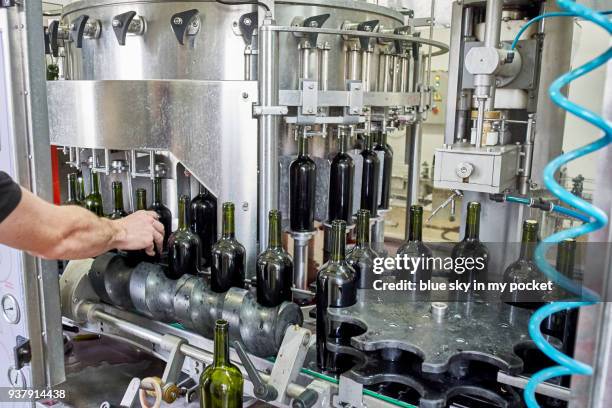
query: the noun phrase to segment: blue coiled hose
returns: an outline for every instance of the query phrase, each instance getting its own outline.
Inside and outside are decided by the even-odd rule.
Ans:
[[[612,58],[612,46],[605,53],[555,80],[549,90],[550,99],[560,107],[597,127],[604,132],[604,136],[596,141],[580,148],[562,155],[550,162],[544,169],[544,183],[551,192],[563,202],[589,216],[589,222],[576,227],[558,232],[542,240],[536,249],[534,257],[537,266],[549,279],[568,291],[578,296],[579,300],[571,302],[554,302],[540,308],[532,316],[529,323],[529,333],[534,342],[541,351],[559,365],[541,370],[532,376],[524,391],[525,402],[529,408],[539,407],[535,397],[537,385],[551,378],[568,375],[592,375],[593,369],[588,365],[575,360],[559,351],[548,343],[540,331],[541,324],[549,315],[566,310],[594,304],[600,299],[595,292],[575,284],[572,280],[559,273],[553,266],[546,261],[545,255],[552,246],[564,240],[592,232],[605,226],[608,221],[604,212],[566,190],[555,181],[555,173],[562,166],[571,161],[601,149],[612,143],[612,125],[603,118],[590,111],[571,102],[561,93],[562,89],[574,80],[592,71]],[[566,13],[551,13],[539,16],[532,20],[528,24],[549,16],[576,16],[593,22],[612,34],[612,22],[601,13],[596,12],[571,0],[557,0],[557,3]],[[513,49],[518,39],[526,27],[522,28],[513,44]]]

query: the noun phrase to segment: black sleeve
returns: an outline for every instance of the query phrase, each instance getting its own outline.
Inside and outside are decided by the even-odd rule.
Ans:
[[[0,223],[9,216],[12,211],[16,208],[20,201],[22,194],[20,186],[12,180],[8,174],[0,170]]]

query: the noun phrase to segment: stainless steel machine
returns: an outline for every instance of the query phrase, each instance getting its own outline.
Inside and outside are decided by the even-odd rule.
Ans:
[[[297,232],[282,224],[293,245],[295,295],[309,297],[313,276],[312,251],[328,232],[330,156],[338,150],[339,136],[350,136],[350,153],[355,162],[354,212],[358,211],[362,162],[358,151],[363,134],[405,131],[409,187],[407,204],[416,203],[420,165],[421,126],[433,102],[429,82],[432,57],[450,51],[445,142],[436,152],[434,186],[483,202],[483,241],[516,241],[524,214],[522,207],[491,201],[487,195],[513,192],[546,199],[539,176],[545,163],[560,152],[564,113],[547,102],[544,91],[555,77],[568,69],[572,27],[570,20],[551,21],[525,33],[514,53],[507,46],[524,22],[552,7],[545,1],[466,0],[453,3],[451,43],[447,45],[430,39],[434,21],[414,18],[411,11],[352,0],[169,1],[81,0],[68,4],[48,26],[49,52],[58,60],[60,80],[43,82],[40,2],[4,0],[0,12],[1,66],[0,105],[9,125],[0,140],[1,166],[44,198],[51,198],[49,175],[52,167],[61,174],[77,169],[101,175],[104,187],[119,179],[128,187],[128,208],[133,208],[136,188],[150,188],[152,178],[162,177],[168,207],[176,214],[176,195],[194,193],[201,184],[220,202],[236,203],[236,232],[247,253],[247,283],[253,278],[256,255],[267,246],[267,212],[277,208],[288,218],[289,163],[295,158],[297,136],[311,139],[311,156],[317,164],[315,231]],[[521,406],[520,392],[527,380],[523,374],[529,312],[486,303],[407,302],[400,296],[382,300],[373,290],[360,293],[358,304],[330,312],[332,320],[352,326],[353,338],[338,349],[353,365],[336,378],[318,370],[313,358],[314,342],[312,308],[288,302],[273,308],[258,305],[249,289],[232,288],[224,293],[213,293],[200,277],[186,276],[174,282],[165,277],[159,264],[128,265],[117,253],[69,263],[57,280],[54,264],[1,248],[0,264],[12,260],[1,301],[9,329],[1,345],[20,352],[6,364],[10,386],[65,387],[74,395],[56,406],[136,407],[142,377],[159,376],[164,406],[196,406],[198,377],[212,360],[211,327],[217,317],[230,321],[230,338],[243,341],[245,350],[232,351],[231,358],[245,374],[245,400],[298,408],[387,406],[412,407]],[[78,361],[64,361],[63,328],[101,335],[89,348],[69,340]],[[568,401],[576,391],[560,385],[543,384],[537,392],[552,401]],[[384,249],[385,208],[373,214],[372,237]],[[511,254],[494,254],[491,270],[502,271]],[[49,145],[58,159],[58,165],[49,164]]]

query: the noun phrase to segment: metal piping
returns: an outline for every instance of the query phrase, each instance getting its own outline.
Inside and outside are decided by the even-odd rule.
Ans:
[[[265,250],[268,240],[267,222],[269,210],[278,209],[279,195],[279,166],[278,151],[279,117],[271,112],[265,112],[265,108],[277,106],[279,97],[279,76],[278,33],[269,29],[274,23],[267,13],[259,33],[259,68],[258,66],[260,103],[264,111],[259,119],[259,152],[258,159],[259,169],[258,182],[259,186],[258,203],[259,247],[260,251]]]

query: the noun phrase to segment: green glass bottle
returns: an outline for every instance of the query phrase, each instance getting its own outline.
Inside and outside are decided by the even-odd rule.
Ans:
[[[112,181],[112,190],[114,206],[113,211],[109,214],[109,218],[114,220],[122,218],[128,215],[128,214],[124,209],[123,190],[121,181]]]
[[[419,205],[411,205],[409,212],[409,224],[408,239],[404,244],[400,246],[397,252],[397,256],[401,257],[403,265],[413,265],[407,262],[408,259],[417,258],[432,258],[432,251],[423,241],[422,235],[423,219],[423,207]],[[432,279],[432,271],[429,263],[424,265],[420,264],[415,271],[410,268],[399,270],[402,279],[408,280],[414,282],[418,285],[421,281],[426,282]]]
[[[155,177],[153,181],[153,201],[149,210],[154,211],[158,214],[159,220],[164,227],[164,233],[163,252],[167,251],[168,239],[172,231],[172,215],[170,210],[163,203],[163,198],[162,179],[159,177]]]
[[[67,199],[64,203],[64,205],[81,205],[78,199],[77,192],[77,185],[76,183],[77,177],[76,173],[70,173],[67,177],[68,182],[67,185]]]
[[[168,278],[175,280],[186,274],[196,275],[199,273],[201,256],[200,255],[200,241],[197,235],[192,232],[189,227],[189,207],[190,199],[187,195],[183,195],[179,199],[178,205],[179,217],[178,229],[171,234],[168,240]]]
[[[245,247],[236,240],[235,235],[234,204],[230,202],[223,203],[223,215],[222,236],[220,240],[215,243],[211,249],[212,258],[211,269],[211,288],[214,292],[223,293],[233,287],[243,288],[244,284],[246,264]]]
[[[357,234],[356,245],[349,251],[346,257],[347,263],[355,270],[358,289],[372,289],[372,285],[374,278],[374,263],[378,255],[371,247],[370,242],[370,214],[369,210],[362,209],[357,212],[357,226],[356,224]]]
[[[366,134],[364,137],[364,149],[360,152],[363,159],[362,181],[361,190],[361,197],[360,208],[369,210],[372,215],[376,216],[379,202],[378,198],[379,188],[380,161],[377,154],[373,149],[373,134]]]
[[[229,356],[229,343],[228,322],[224,320],[217,320],[216,323],[214,337],[214,348],[213,363],[207,367],[201,375],[199,384],[200,392],[200,408],[242,408],[243,388],[244,379],[241,372],[236,366],[231,363]]]
[[[308,137],[301,135],[297,139],[298,149],[297,158],[290,164],[289,175],[290,226],[291,230],[301,232],[314,230],[314,221],[316,186],[316,164],[308,155]]]
[[[479,202],[469,202],[467,206],[467,212],[465,232],[463,240],[455,245],[451,255],[453,259],[464,258],[471,258],[475,260],[480,259],[480,263],[474,263],[474,267],[466,268],[460,275],[457,271],[457,279],[463,282],[471,282],[475,280],[486,283],[488,266],[488,250],[484,244],[479,240],[480,222],[480,216],[481,206]]]
[[[520,253],[519,258],[508,266],[504,272],[503,281],[508,284],[513,283],[528,283],[534,280],[540,282],[545,281],[544,276],[535,263],[533,257],[538,240],[538,222],[534,220],[525,220],[522,229],[522,235]],[[512,305],[535,310],[540,306],[543,293],[529,293],[526,291],[514,291],[513,293],[505,292],[503,299],[508,303]]]
[[[104,216],[103,208],[103,204],[102,197],[100,191],[100,179],[98,173],[91,171],[91,191],[89,195],[85,198],[85,207],[94,213],[99,216]]]
[[[269,239],[268,248],[258,256],[256,265],[257,287],[257,302],[264,306],[271,307],[275,307],[279,305],[284,301],[292,302],[292,292],[291,292],[293,273],[293,262],[291,258],[283,248],[281,238],[281,212],[277,210],[271,210],[269,213]]]
[[[343,355],[330,350],[328,344],[333,342],[337,345],[349,345],[351,333],[350,325],[335,322],[328,318],[328,308],[348,307],[356,303],[357,297],[357,277],[354,269],[345,260],[346,234],[346,223],[342,220],[334,220],[332,224],[332,244],[330,260],[317,272],[316,301],[316,342],[317,364],[320,369],[326,372],[335,374],[347,369]]]
[[[149,256],[144,249],[141,250],[127,251],[128,259],[132,265],[137,264],[141,262],[154,262],[157,260],[155,256]],[[147,193],[146,189],[142,188],[138,188],[136,191],[136,206],[135,210],[138,211],[147,209]]]
[[[80,171],[77,175],[76,182],[76,188],[77,200],[81,206],[85,207],[85,197],[86,199],[85,190],[85,185],[84,178],[81,172]]]

